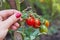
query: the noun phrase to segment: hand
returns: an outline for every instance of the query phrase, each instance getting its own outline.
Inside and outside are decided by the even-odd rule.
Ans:
[[[16,30],[19,26],[18,22],[16,22],[20,19],[21,21],[21,12],[20,12],[16,10],[2,10],[4,11],[0,11],[0,40],[3,40],[7,33],[10,27],[12,30]]]

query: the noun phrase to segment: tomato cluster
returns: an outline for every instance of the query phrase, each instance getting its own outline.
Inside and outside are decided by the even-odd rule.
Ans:
[[[39,31],[44,34],[46,34],[48,32],[49,22],[48,20],[44,20],[43,24],[39,19],[34,17],[31,15],[26,19],[26,24],[33,27],[34,28],[39,28]]]
[[[41,23],[39,19],[35,19],[35,18],[31,16],[27,19],[26,20],[27,25],[31,26],[35,28],[39,28],[41,24]]]

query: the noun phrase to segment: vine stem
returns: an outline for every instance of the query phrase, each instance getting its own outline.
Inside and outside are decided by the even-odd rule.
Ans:
[[[12,40],[14,40],[11,29],[9,32],[11,36]]]
[[[17,10],[20,11],[20,0],[15,0],[16,4]]]

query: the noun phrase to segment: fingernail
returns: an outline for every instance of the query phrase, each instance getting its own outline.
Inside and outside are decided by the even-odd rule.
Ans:
[[[16,18],[18,18],[22,16],[20,15],[22,14],[18,13],[16,14]]]

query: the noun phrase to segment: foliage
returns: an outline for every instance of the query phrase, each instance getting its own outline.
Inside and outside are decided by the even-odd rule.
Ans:
[[[33,6],[34,4],[39,8],[42,10],[43,17],[49,19],[52,12],[51,13],[52,9],[52,3],[51,5],[52,1],[50,0],[43,0],[43,2],[40,1],[42,0],[32,0],[34,1],[30,0],[29,1],[30,3],[33,8],[35,7]],[[39,11],[40,11],[40,10],[39,9]],[[47,16],[48,16],[48,17],[47,18]]]
[[[53,17],[57,17],[57,15],[59,15],[60,14],[60,0],[52,0],[53,3],[53,5],[52,5],[52,15]],[[56,15],[56,14],[58,14]],[[55,15],[56,15],[56,16]]]

